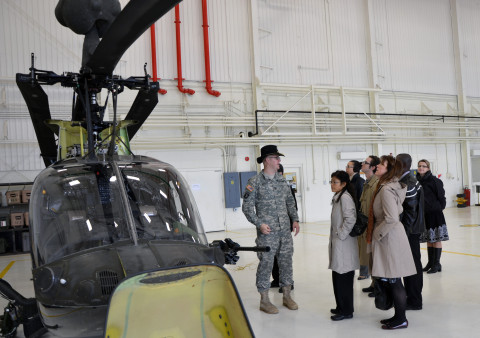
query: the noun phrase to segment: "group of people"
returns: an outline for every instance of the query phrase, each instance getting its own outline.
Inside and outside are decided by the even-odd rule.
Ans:
[[[346,171],[336,171],[331,176],[331,190],[335,193],[332,200],[331,230],[329,248],[330,266],[336,303],[336,308],[330,309],[333,315],[330,319],[337,321],[353,317],[353,292],[354,270],[359,269],[360,273],[359,280],[368,278],[370,273],[372,277],[372,285],[361,290],[374,297],[374,283],[388,283],[392,295],[395,312],[393,317],[381,320],[382,329],[391,330],[409,327],[405,310],[422,310],[423,270],[430,274],[441,271],[440,259],[442,248],[442,242],[449,239],[448,233],[443,211],[446,205],[445,193],[442,181],[431,174],[429,162],[425,159],[419,160],[416,177],[411,172],[412,157],[408,154],[403,153],[396,156],[386,155],[379,157],[372,155],[365,159],[361,164],[356,161],[351,161],[347,164]],[[356,239],[348,236],[355,223],[358,210],[368,217],[367,231]],[[428,263],[422,270],[420,247],[421,242],[427,242]],[[359,175],[360,168],[367,178],[365,182]]]
[[[329,267],[332,271],[332,281],[336,307],[331,309],[331,319],[335,321],[353,318],[353,287],[355,270],[360,269],[359,280],[372,276],[372,285],[361,290],[374,296],[374,283],[388,283],[392,295],[395,312],[392,318],[381,320],[382,329],[391,330],[409,327],[405,310],[422,310],[423,270],[430,274],[440,272],[442,268],[440,261],[442,242],[449,239],[443,211],[446,205],[445,193],[442,181],[431,174],[429,161],[423,159],[419,161],[416,177],[411,172],[412,157],[408,154],[400,154],[395,157],[388,155],[379,157],[371,155],[362,162],[349,161],[345,171],[338,170],[331,174],[331,189],[333,193],[329,245]],[[270,276],[275,260],[278,260],[279,274],[279,285],[283,293],[283,305],[292,310],[297,310],[298,306],[291,296],[293,281],[292,259],[293,251],[292,231],[297,235],[300,229],[294,196],[283,176],[277,172],[280,168],[281,155],[275,145],[261,147],[261,156],[257,158],[257,163],[263,163],[264,169],[249,180],[244,193],[242,209],[246,217],[257,229],[256,245],[271,247],[269,252],[258,253],[259,263],[256,276],[256,286],[261,296],[260,310],[270,314],[278,313],[278,309],[269,301]],[[365,233],[356,238],[349,235],[357,220],[358,211],[368,217],[368,225]],[[421,264],[420,243],[427,242],[428,262],[424,269]],[[360,171],[366,175],[366,181],[360,175]]]

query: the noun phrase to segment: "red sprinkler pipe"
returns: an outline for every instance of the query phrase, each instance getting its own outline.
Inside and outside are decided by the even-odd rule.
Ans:
[[[204,44],[205,63],[206,81],[206,89],[208,93],[212,95],[217,97],[221,95],[221,93],[212,89],[211,83],[213,82],[210,75],[210,65],[209,50],[208,25],[207,4],[207,0],[202,0],[202,5],[203,23],[202,28],[203,26]]]
[[[152,65],[152,72],[153,74],[152,79],[155,83],[157,80],[157,72],[156,55],[155,28],[155,24],[152,24],[150,28],[151,42]],[[163,89],[160,88],[158,92],[163,95],[167,94],[167,90]]]
[[[177,76],[178,84],[177,86],[180,92],[185,93],[192,95],[196,92],[192,89],[185,88],[184,89],[182,81],[185,79],[182,77],[182,66],[181,59],[182,61],[181,53],[181,49],[180,26],[180,22],[179,5],[175,5],[175,17],[176,37],[176,41],[177,63]]]

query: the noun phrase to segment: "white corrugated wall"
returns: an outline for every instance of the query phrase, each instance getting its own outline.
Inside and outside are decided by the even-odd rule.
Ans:
[[[363,87],[367,85],[366,26],[365,3],[361,1],[291,0],[258,1],[259,24],[260,82],[294,84],[322,84],[340,86]],[[374,2],[375,36],[380,87],[390,90],[426,93],[455,94],[456,90],[451,28],[450,5],[448,0],[400,1],[385,0]],[[82,38],[59,24],[55,19],[53,11],[57,1],[3,0],[2,5],[2,31],[0,43],[8,47],[1,50],[0,73],[2,78],[13,78],[16,72],[29,70],[31,52],[35,52],[37,67],[57,71],[78,71],[81,58]],[[212,80],[216,82],[251,82],[249,2],[243,1],[208,0]],[[182,66],[185,80],[201,82],[205,80],[201,0],[186,0],[180,3],[183,59]],[[467,96],[478,96],[478,67],[477,56],[480,52],[478,37],[478,21],[475,14],[480,12],[478,1],[459,1],[461,12],[460,26],[463,39]],[[171,10],[156,24],[158,76],[167,80],[176,78],[175,29],[174,14]],[[150,32],[148,31],[123,55],[115,73],[126,76],[143,74],[143,65],[146,61],[151,74],[151,57]]]
[[[334,84],[334,60],[336,56],[332,50],[332,32],[329,1],[323,0],[312,0],[294,1],[284,0],[282,1],[258,1],[258,9],[260,74],[258,74],[261,82],[270,83],[299,84]]]
[[[28,72],[31,62],[30,53],[36,53],[36,68],[54,70],[59,73],[66,71],[78,71],[81,59],[83,36],[77,35],[57,22],[54,13],[57,0],[51,0],[33,1],[29,0],[2,0],[1,5],[1,26],[0,42],[2,47],[0,53],[0,73],[2,78],[14,78],[17,72]]]
[[[463,41],[463,49],[461,52],[462,61],[464,66],[463,73],[465,85],[465,91],[467,96],[476,97],[480,97],[480,31],[480,1],[461,0],[459,4],[460,11],[459,15],[461,18],[459,22],[460,35]]]
[[[376,13],[376,18],[384,24],[376,26],[381,30],[381,40],[376,42],[379,47],[378,62],[384,66],[379,68],[379,73],[385,74],[385,80],[382,87],[389,90],[425,93],[456,94],[456,86],[450,10],[449,0],[425,0],[421,1],[411,0],[398,1],[393,0],[379,1],[379,9]]]

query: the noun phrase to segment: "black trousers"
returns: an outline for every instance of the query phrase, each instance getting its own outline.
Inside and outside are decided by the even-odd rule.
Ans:
[[[408,238],[417,272],[415,275],[409,276],[403,278],[407,297],[407,304],[414,307],[422,307],[422,300],[423,278],[423,274],[421,261],[420,244],[419,237],[420,239],[420,234],[410,234]]]
[[[347,315],[353,314],[354,310],[353,286],[354,280],[354,271],[350,271],[346,273],[342,274],[332,271],[332,279],[334,294],[336,302],[336,308],[340,314]]]

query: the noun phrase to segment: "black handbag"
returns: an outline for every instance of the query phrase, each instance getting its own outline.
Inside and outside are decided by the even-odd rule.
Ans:
[[[349,235],[352,237],[356,237],[362,235],[365,231],[367,227],[368,223],[368,217],[366,216],[359,210],[357,213],[356,223],[354,225]]]
[[[374,285],[375,305],[377,309],[384,310],[389,310],[393,305],[393,296],[391,286],[389,282],[384,280],[379,279],[375,279]]]

